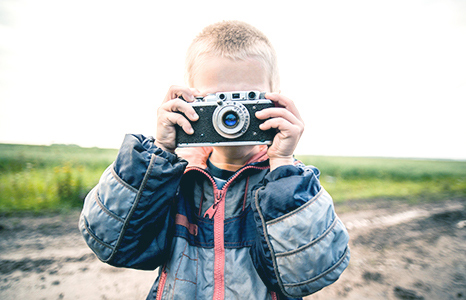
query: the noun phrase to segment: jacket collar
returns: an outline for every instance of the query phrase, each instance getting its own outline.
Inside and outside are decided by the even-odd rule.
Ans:
[[[213,151],[213,147],[188,147],[186,148],[177,148],[176,154],[182,158],[188,161],[188,165],[187,168],[198,167],[203,169],[207,169],[207,161]],[[256,163],[264,161],[268,159],[267,153],[267,149],[268,149],[266,145],[260,145],[260,151],[255,155],[248,161],[244,164],[247,165],[252,163]]]

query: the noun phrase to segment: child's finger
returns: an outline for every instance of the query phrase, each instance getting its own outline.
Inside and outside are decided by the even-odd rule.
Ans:
[[[164,99],[163,103],[182,97],[184,101],[191,102],[195,100],[194,94],[199,93],[196,89],[192,89],[185,87],[173,85],[169,89]]]
[[[300,120],[302,120],[302,119],[296,106],[292,100],[280,94],[276,93],[268,93],[264,96],[268,99],[276,103],[280,106],[287,109],[288,110],[292,113]]]
[[[192,121],[196,121],[199,117],[195,111],[193,107],[186,102],[180,99],[176,99],[166,102],[160,107],[163,111],[170,112],[176,112],[183,113],[188,119]]]
[[[269,108],[259,111],[255,114],[258,119],[278,118],[282,118],[293,124],[295,124],[304,127],[304,124],[302,120],[301,120],[295,115],[290,111],[284,108],[280,108],[276,107],[278,108]]]
[[[277,129],[282,135],[284,137],[296,137],[299,139],[303,131],[303,129],[300,125],[293,124],[286,120],[282,118],[272,118],[274,119],[270,119],[259,125],[260,129],[265,131],[273,128]]]
[[[181,127],[187,134],[193,134],[194,132],[190,122],[182,115],[177,113],[168,113],[166,116],[168,122],[172,125],[177,125]]]

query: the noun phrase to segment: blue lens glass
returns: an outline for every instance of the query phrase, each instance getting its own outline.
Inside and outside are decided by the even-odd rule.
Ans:
[[[230,112],[226,114],[225,114],[223,118],[223,121],[226,126],[231,128],[232,127],[236,126],[238,122],[238,117],[236,113]]]

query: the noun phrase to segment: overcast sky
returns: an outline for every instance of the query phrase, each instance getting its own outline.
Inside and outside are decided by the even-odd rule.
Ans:
[[[0,0],[0,143],[23,143],[38,144],[67,143],[90,147],[119,147],[125,133],[155,135],[156,111],[170,84],[184,85],[184,57],[188,46],[197,33],[208,24],[227,19],[239,19],[250,23],[264,32],[274,45],[278,54],[283,94],[295,100],[305,119],[306,127],[297,154],[376,156],[466,159],[466,1],[409,1],[227,1],[130,1]]]

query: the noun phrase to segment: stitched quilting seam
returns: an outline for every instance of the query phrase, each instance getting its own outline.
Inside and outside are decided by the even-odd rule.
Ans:
[[[266,222],[266,225],[270,225],[278,223],[285,220],[287,218],[291,216],[299,213],[307,207],[309,206],[322,196],[324,190],[322,186],[320,190],[312,199],[311,198],[308,202],[294,210],[277,218]]]
[[[347,246],[344,253],[337,263],[331,267],[321,274],[320,274],[317,276],[308,280],[302,282],[290,284],[284,284],[284,286],[289,287],[297,287],[308,284],[310,283],[318,280],[330,273],[340,266],[345,260],[347,256],[349,253],[349,247]]]
[[[124,219],[118,216],[105,207],[103,203],[102,203],[98,194],[99,190],[97,189],[94,197],[96,202],[101,209],[108,215],[118,221],[123,223],[124,221]]]
[[[151,173],[157,157],[155,154],[152,154],[150,162],[147,170],[145,174],[142,182],[140,187],[138,191],[134,202],[131,208],[123,225],[123,227],[120,233],[120,235],[115,246],[115,249],[106,261],[110,261],[116,253],[116,250],[120,244],[122,240],[127,227],[132,216],[138,204]]]
[[[291,251],[287,252],[278,253],[277,252],[276,257],[280,257],[287,256],[300,252],[312,246],[313,246],[319,242],[329,234],[333,230],[337,223],[338,219],[339,218],[335,217],[329,228],[321,235],[320,236],[309,243],[305,245]]]
[[[126,188],[130,190],[135,193],[136,193],[138,192],[139,191],[127,183],[122,179],[120,178],[114,169],[114,163],[112,163],[111,169],[111,173],[116,180]]]
[[[88,226],[88,222],[85,216],[83,216],[84,220],[84,227],[87,233],[97,242],[103,246],[108,248],[112,250],[113,250],[113,247],[110,245],[106,243],[101,240],[93,233],[92,232]]]
[[[284,287],[279,274],[278,269],[278,268],[275,256],[271,243],[268,237],[267,228],[265,220],[260,210],[258,195],[259,191],[265,187],[262,187],[255,192],[255,203],[257,211],[261,220],[263,231],[264,237],[265,239],[271,255],[274,271],[276,278],[281,290],[285,295],[288,294],[284,291]]]

